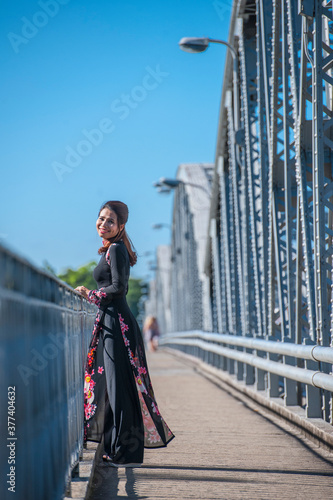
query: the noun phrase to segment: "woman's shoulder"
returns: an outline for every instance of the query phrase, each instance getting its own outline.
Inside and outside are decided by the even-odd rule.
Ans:
[[[126,247],[123,241],[121,240],[116,242],[115,242],[110,245],[109,250],[112,251],[126,250]]]
[[[110,245],[106,253],[106,257],[114,255],[122,255],[120,254],[126,255],[127,251],[125,244],[124,245],[123,241],[117,241],[119,242],[115,242]]]

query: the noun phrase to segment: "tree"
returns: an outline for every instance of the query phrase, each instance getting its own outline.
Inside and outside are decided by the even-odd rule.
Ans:
[[[67,283],[74,288],[80,285],[84,286],[89,289],[96,289],[96,283],[93,277],[92,273],[97,264],[95,261],[91,261],[75,270],[71,269],[72,268],[67,268],[64,273],[58,275],[59,278]]]
[[[128,292],[127,297],[128,304],[134,316],[137,318],[139,314],[139,302],[142,295],[142,280],[140,279],[134,278],[130,278],[129,281],[129,288]]]

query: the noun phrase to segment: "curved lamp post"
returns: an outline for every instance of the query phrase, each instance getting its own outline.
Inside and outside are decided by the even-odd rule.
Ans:
[[[234,105],[234,128],[236,133],[239,128],[239,99],[238,76],[238,56],[236,51],[234,47],[227,42],[223,40],[207,38],[203,37],[185,37],[180,40],[179,44],[180,48],[186,52],[193,53],[197,53],[204,52],[208,48],[210,43],[215,43],[225,45],[229,50],[233,59],[233,83]]]
[[[158,193],[163,194],[169,194],[171,190],[170,188],[163,184],[159,181],[155,182],[153,182],[153,186],[157,189]]]
[[[171,225],[167,223],[156,223],[151,225],[152,229],[157,230],[159,230],[163,228],[171,228]]]
[[[176,188],[180,185],[186,185],[198,188],[204,190],[208,195],[210,198],[211,193],[204,187],[199,184],[191,183],[192,182],[183,181],[180,179],[176,179],[161,177],[158,181],[153,183],[153,186],[157,188],[159,192],[168,193],[172,190]]]

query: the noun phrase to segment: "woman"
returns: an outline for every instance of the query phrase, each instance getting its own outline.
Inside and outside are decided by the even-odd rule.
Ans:
[[[101,258],[93,273],[99,289],[89,290],[83,286],[79,286],[75,289],[91,302],[96,304],[98,308],[87,358],[85,374],[84,405],[85,416],[84,439],[100,443],[103,437],[105,454],[102,458],[114,467],[125,466],[140,466],[143,461],[144,447],[151,448],[165,446],[174,436],[164,421],[158,409],[149,376],[141,332],[129,308],[126,300],[130,267],[136,263],[137,257],[125,228],[128,217],[128,208],[124,203],[117,201],[108,201],[101,207],[96,224],[97,231],[104,245],[98,250]]]
[[[159,327],[158,326],[157,318],[153,316],[148,316],[145,321],[143,329],[143,331],[148,347],[151,352],[155,352],[157,350],[158,344],[158,338],[160,335]]]

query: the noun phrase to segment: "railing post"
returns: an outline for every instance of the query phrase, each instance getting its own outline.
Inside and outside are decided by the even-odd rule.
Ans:
[[[268,385],[269,397],[279,397],[279,376],[275,374],[269,373],[268,376]],[[269,360],[277,362],[279,358],[279,355],[275,353],[269,353]],[[271,336],[267,339],[271,341],[276,341],[276,337],[272,336]]]
[[[210,354],[212,353],[208,352],[210,351],[204,350],[204,362],[208,364],[210,364]]]
[[[306,385],[306,418],[322,418],[321,397],[321,390],[313,386]],[[313,360],[305,360],[305,368],[311,370],[319,370],[319,363]],[[310,339],[304,339],[303,343],[306,345],[315,345],[315,342]]]
[[[244,377],[244,363],[240,361],[237,361],[237,380],[239,381],[243,381]],[[243,352],[244,350],[245,349],[241,346],[239,346],[238,345],[237,350]]]
[[[233,359],[228,358],[227,360],[228,372],[230,375],[234,375],[235,373],[235,363]],[[233,348],[235,347],[230,345],[229,348],[231,349],[235,349]]]
[[[222,359],[222,367],[223,371],[228,371],[228,358],[225,356],[223,356]],[[223,343],[222,346],[224,347],[227,345]]]
[[[256,380],[256,389],[259,391],[263,391],[266,389],[265,376],[266,372],[258,368],[255,368]],[[256,355],[259,357],[266,358],[266,353],[267,352],[263,351],[256,350]],[[264,339],[264,337],[257,335],[256,338],[259,339]]]
[[[199,348],[199,358],[203,361],[205,361],[205,352],[200,346]]]
[[[255,381],[254,372],[254,367],[248,364],[246,364],[245,367],[245,381],[246,385],[254,385]],[[253,350],[248,348],[245,350],[247,354],[248,353],[252,354],[253,352]],[[245,335],[248,338],[253,338],[253,334],[249,333]]]
[[[224,369],[228,368],[230,375],[234,375],[236,365],[238,370],[236,374],[237,381],[244,381],[246,385],[254,385],[257,391],[265,391],[268,387],[268,397],[273,398],[279,397],[279,382],[282,378],[285,382],[285,405],[303,407],[304,401],[304,391],[306,387],[306,418],[321,418],[325,420],[324,408],[322,404],[322,392],[333,393],[333,378],[323,368],[324,364],[332,365],[333,357],[333,348],[318,346],[312,341],[308,339],[303,341],[303,345],[295,344],[287,337],[284,342],[277,342],[273,336],[262,342],[262,336],[256,336],[253,342],[246,339],[253,338],[251,334],[240,336],[218,335],[203,331],[199,334],[185,335],[185,340],[181,343],[182,334],[178,340],[179,343],[172,343],[175,336],[171,336],[170,343],[161,340],[161,345],[165,344],[174,349],[189,353],[196,353],[198,358],[215,367]],[[64,332],[71,329],[72,333],[71,338],[74,344],[76,330],[68,319]],[[81,447],[75,453],[71,460],[72,467],[81,451]],[[313,359],[307,360],[311,355],[311,346],[315,347],[314,356],[319,362]],[[196,337],[202,338],[202,342],[196,342]],[[71,347],[67,346],[68,353],[72,352]],[[243,372],[238,369],[240,365],[244,368]],[[314,380],[318,387],[311,386]],[[284,363],[278,363],[282,356]],[[245,354],[239,356],[240,351]],[[258,358],[263,358],[259,363]],[[221,344],[224,348],[220,349]],[[212,349],[215,345],[216,349]]]
[[[214,366],[219,369],[220,369],[221,363],[221,356],[219,354],[215,354],[214,359],[215,357],[214,362]]]
[[[286,406],[294,406],[298,404],[297,391],[297,382],[288,378],[284,378],[284,390],[285,394],[284,401]],[[288,356],[284,356],[284,363],[287,365],[296,366],[296,361],[295,357]],[[292,343],[290,338],[286,337],[284,340],[285,343]]]

